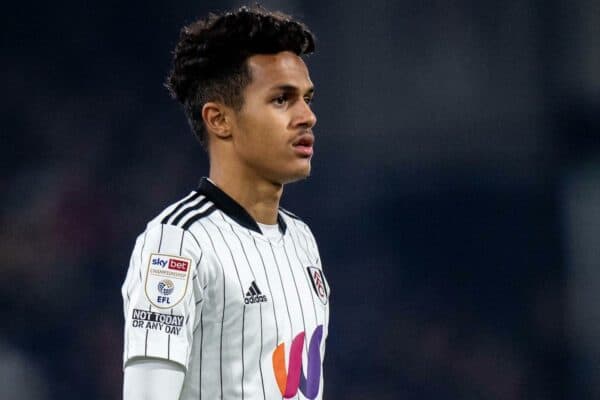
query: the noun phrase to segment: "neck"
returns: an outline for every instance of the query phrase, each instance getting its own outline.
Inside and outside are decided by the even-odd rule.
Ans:
[[[211,165],[209,177],[218,187],[243,207],[255,221],[265,224],[276,224],[280,199],[283,191],[283,185],[270,182],[261,177],[252,174],[244,173],[244,171],[228,172],[220,168],[215,168]]]

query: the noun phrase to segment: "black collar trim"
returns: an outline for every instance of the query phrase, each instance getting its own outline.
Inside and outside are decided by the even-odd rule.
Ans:
[[[222,211],[237,222],[237,223],[246,228],[261,234],[263,233],[256,222],[243,207],[232,198],[205,177],[203,177],[200,182],[198,192],[204,195],[218,207]],[[277,219],[277,223],[282,234],[285,234],[287,226],[281,214],[278,211]]]

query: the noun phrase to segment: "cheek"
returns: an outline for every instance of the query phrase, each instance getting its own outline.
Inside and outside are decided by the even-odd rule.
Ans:
[[[246,118],[242,127],[242,133],[240,142],[247,149],[268,154],[272,154],[282,150],[285,146],[287,142],[287,136],[285,120],[282,116],[275,113],[262,110],[262,112],[256,112],[259,118]]]
[[[237,137],[235,140],[235,146],[238,157],[253,165],[263,163],[272,158],[271,152],[274,145],[269,142],[269,137],[265,131],[265,126],[259,121],[246,119],[243,123],[238,126],[239,130]]]

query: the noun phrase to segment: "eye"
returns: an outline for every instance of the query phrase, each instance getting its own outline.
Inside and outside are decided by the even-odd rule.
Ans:
[[[304,99],[305,103],[310,105],[311,104],[312,104],[314,99],[313,96],[306,96],[308,97],[304,97]]]
[[[281,94],[273,99],[272,101],[275,105],[280,106],[281,106],[285,105],[288,101],[289,99],[287,95],[285,94]]]

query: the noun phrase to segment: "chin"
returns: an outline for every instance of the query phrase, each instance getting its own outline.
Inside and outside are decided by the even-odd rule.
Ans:
[[[308,178],[310,176],[311,168],[309,163],[307,166],[290,171],[280,178],[280,182],[283,184],[291,183]]]
[[[297,171],[299,172],[290,180],[290,182],[302,180],[308,178],[310,175],[311,170],[309,165],[309,167],[301,171]]]
[[[269,168],[263,169],[263,176],[268,178],[271,182],[279,184],[286,184],[305,179],[311,174],[311,163],[310,159],[297,159],[290,162],[285,162],[269,165]]]

